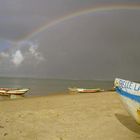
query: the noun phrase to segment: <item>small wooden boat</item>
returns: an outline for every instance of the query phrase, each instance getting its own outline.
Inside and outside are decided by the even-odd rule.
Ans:
[[[132,82],[130,81],[117,78],[116,77],[114,84],[116,91],[120,96],[125,106],[128,111],[136,121],[139,125],[140,123],[140,84],[138,83]]]
[[[0,88],[0,95],[22,95],[26,93],[29,89],[21,88],[22,89],[16,88]]]
[[[83,93],[94,93],[102,91],[100,88],[93,89],[89,89],[79,88],[68,88],[70,92]]]

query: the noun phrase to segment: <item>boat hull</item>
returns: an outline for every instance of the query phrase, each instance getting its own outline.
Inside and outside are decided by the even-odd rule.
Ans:
[[[140,84],[126,80],[121,79],[117,78],[116,78],[114,83],[116,90],[117,93],[119,94],[122,101],[125,107],[131,116],[135,119],[138,124],[140,124]]]
[[[14,89],[10,88],[0,88],[0,95],[21,95],[26,93],[29,89],[16,89],[12,88]]]
[[[69,88],[70,93],[71,92],[82,93],[94,93],[102,91],[100,90],[102,89],[97,88],[99,89],[90,89],[76,88]]]

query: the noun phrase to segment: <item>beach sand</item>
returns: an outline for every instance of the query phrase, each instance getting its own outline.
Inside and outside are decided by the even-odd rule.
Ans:
[[[140,127],[126,111],[120,100],[119,96],[114,92],[104,92],[100,93],[85,94],[61,95],[57,95],[42,97],[30,97],[21,99],[17,99],[2,101],[0,101],[0,140],[136,140],[140,139]]]

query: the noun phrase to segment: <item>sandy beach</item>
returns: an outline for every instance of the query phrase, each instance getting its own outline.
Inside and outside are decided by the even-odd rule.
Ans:
[[[123,106],[118,95],[114,92],[101,92],[103,93],[81,94],[55,95],[51,96],[39,97],[31,97],[20,99],[8,100],[4,101],[0,101],[0,111],[1,109],[0,118],[0,140],[136,140],[140,139],[140,127],[126,111]]]

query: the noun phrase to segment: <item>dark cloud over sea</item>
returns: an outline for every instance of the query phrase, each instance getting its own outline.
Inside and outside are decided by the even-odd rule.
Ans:
[[[8,76],[48,78],[75,79],[96,79],[111,80],[117,77],[135,80],[139,80],[139,72],[140,64],[139,60],[140,42],[139,35],[140,37],[140,5],[139,1],[125,0],[122,1],[106,0],[83,1],[79,0],[50,0],[46,1],[42,0],[39,1],[35,0],[24,1],[26,0],[12,0],[4,1],[0,0],[0,54],[0,76]]]

